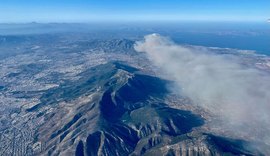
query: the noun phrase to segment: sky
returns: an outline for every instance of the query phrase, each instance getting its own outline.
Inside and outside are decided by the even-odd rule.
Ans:
[[[270,0],[191,0],[114,0],[35,0],[0,0],[0,23],[9,22],[80,22],[103,21],[165,21],[163,20],[172,21],[267,21],[270,17]]]

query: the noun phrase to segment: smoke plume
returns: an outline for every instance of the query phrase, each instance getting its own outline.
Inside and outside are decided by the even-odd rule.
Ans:
[[[155,65],[159,67],[176,82],[179,89],[179,93],[188,97],[196,104],[219,116],[223,119],[235,125],[247,125],[247,128],[259,131],[258,134],[265,138],[269,138],[269,134],[262,131],[264,130],[269,130],[270,126],[270,77],[266,72],[253,68],[245,66],[239,62],[238,56],[228,55],[214,54],[206,51],[207,48],[189,48],[185,46],[178,45],[169,39],[156,34],[154,34],[145,36],[144,40],[136,42],[134,46],[135,50],[139,52],[145,52],[149,58]],[[245,131],[245,127],[241,130]]]

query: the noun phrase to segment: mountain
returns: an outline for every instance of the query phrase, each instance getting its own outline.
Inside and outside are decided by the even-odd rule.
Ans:
[[[135,42],[135,41],[130,40],[126,39],[109,39],[111,40],[105,39],[93,39],[95,40],[87,41],[79,41],[75,43],[84,47],[96,50],[101,50],[105,52],[121,53],[125,54],[129,53],[130,54],[136,54],[136,53],[133,47]]]
[[[73,81],[67,81],[62,83],[59,87],[50,89],[42,95],[38,104],[27,109],[28,112],[36,114],[36,120],[43,121],[41,125],[37,130],[34,136],[36,144],[41,143],[41,153],[47,155],[75,155],[79,156],[86,155],[90,156],[101,155],[108,155],[112,156],[123,155],[226,155],[261,155],[258,149],[249,146],[249,142],[242,140],[236,140],[202,132],[198,128],[204,124],[204,119],[188,111],[171,108],[165,102],[166,96],[169,92],[166,86],[172,82],[155,77],[143,74],[136,68],[126,65],[121,62],[111,62],[109,63],[96,66],[79,74],[80,79]]]

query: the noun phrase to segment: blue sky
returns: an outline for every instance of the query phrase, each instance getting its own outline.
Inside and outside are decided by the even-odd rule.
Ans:
[[[42,22],[80,22],[103,21],[147,21],[151,20],[156,21],[162,20],[175,21],[265,21],[270,18],[270,0],[42,0],[0,0],[0,23],[5,22],[29,22],[33,21]]]

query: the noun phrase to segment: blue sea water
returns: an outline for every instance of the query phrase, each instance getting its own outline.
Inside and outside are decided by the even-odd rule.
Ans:
[[[195,45],[212,47],[229,48],[247,50],[253,50],[260,54],[270,55],[270,23],[227,23],[223,24],[221,23],[215,24],[211,23],[197,24],[193,24],[195,25],[190,24],[189,28],[184,27],[181,31],[181,27],[178,28],[179,31],[173,32],[168,33],[171,38],[176,42],[179,43]]]
[[[229,48],[247,50],[254,50],[258,53],[261,54],[270,55],[270,35],[263,35],[265,34],[259,35],[247,35],[243,36],[233,35],[225,35],[205,34],[199,34],[201,33],[193,34],[186,34],[184,33],[180,35],[173,38],[176,42],[203,46],[212,47]]]

